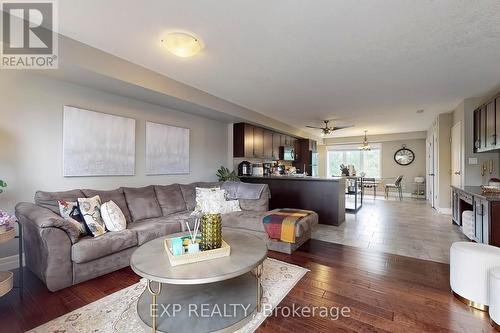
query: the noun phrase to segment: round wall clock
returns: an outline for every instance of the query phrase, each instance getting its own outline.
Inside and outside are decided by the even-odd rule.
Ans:
[[[415,157],[415,155],[413,151],[407,148],[403,145],[403,147],[395,152],[394,157],[395,162],[399,164],[400,165],[405,166],[410,164],[414,161]]]

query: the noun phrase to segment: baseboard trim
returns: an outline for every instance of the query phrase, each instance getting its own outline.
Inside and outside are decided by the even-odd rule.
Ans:
[[[19,255],[11,255],[13,256],[9,256],[1,258],[0,259],[0,271],[5,271],[19,268]],[[25,265],[25,261],[23,256],[23,266]]]

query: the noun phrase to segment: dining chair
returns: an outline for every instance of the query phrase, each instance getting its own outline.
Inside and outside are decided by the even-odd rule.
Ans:
[[[375,200],[376,198],[377,186],[378,186],[377,182],[375,178],[363,178],[363,193],[364,195],[364,190],[368,188],[369,189],[373,189],[373,194]]]
[[[403,199],[402,192],[402,184],[401,184],[403,177],[403,175],[401,175],[397,177],[396,181],[392,184],[385,184],[385,198],[388,199],[390,190],[394,189],[398,191],[398,193],[400,201],[404,200]]]

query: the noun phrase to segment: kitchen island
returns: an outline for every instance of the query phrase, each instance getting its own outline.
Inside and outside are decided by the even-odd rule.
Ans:
[[[319,215],[319,224],[340,225],[345,221],[345,179],[340,177],[334,178],[312,177],[282,176],[243,176],[239,178],[244,182],[266,184],[269,186],[271,194],[270,205],[270,209],[283,208],[290,208],[310,210],[314,211]]]
[[[462,186],[460,187],[452,185],[452,222],[457,225],[462,227],[462,215],[464,211],[468,210],[473,212],[474,219],[473,222],[473,236],[468,238],[476,242],[500,247],[500,194],[496,193],[483,193],[481,186]]]

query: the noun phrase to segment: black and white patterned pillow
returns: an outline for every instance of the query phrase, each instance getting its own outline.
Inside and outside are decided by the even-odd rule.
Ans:
[[[78,207],[83,218],[88,228],[93,236],[96,237],[106,233],[105,225],[100,213],[101,203],[101,198],[97,195],[90,198],[78,198]]]

